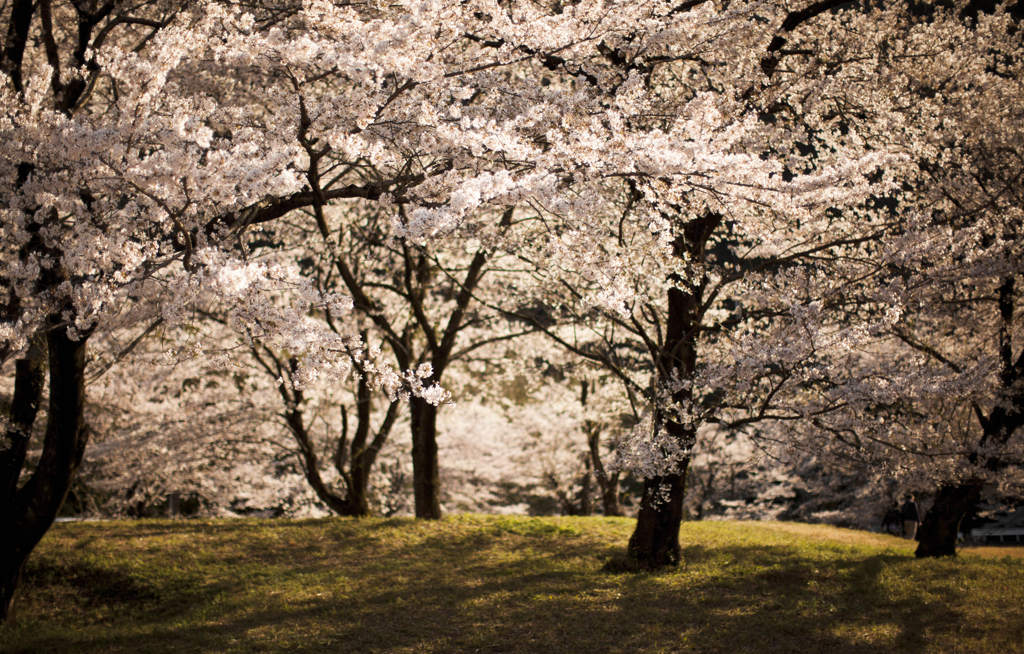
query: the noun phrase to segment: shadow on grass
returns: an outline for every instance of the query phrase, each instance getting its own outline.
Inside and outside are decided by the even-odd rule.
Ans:
[[[61,587],[67,593],[77,596],[79,602],[86,605],[99,603],[130,604],[157,600],[160,596],[159,589],[147,585],[119,570],[102,567],[79,561],[73,565],[60,564],[52,559],[36,557],[30,560],[23,577],[23,592],[30,592],[35,589]]]
[[[952,651],[965,619],[956,608],[962,598],[947,586],[936,585],[928,594],[893,592],[892,580],[911,572],[913,558],[894,554],[864,555],[832,551],[816,558],[786,546],[686,547],[684,566],[664,573],[612,574],[599,572],[601,561],[613,548],[581,538],[540,538],[526,530],[487,528],[460,534],[422,533],[418,540],[402,541],[389,538],[388,530],[403,530],[408,523],[380,524],[373,529],[381,538],[353,539],[338,535],[302,545],[300,556],[286,547],[250,551],[225,557],[223,569],[255,560],[274,569],[273,576],[242,581],[223,576],[160,590],[135,586],[131,578],[72,565],[64,579],[54,579],[55,571],[43,565],[29,584],[54,583],[90,589],[92,600],[141,609],[140,623],[112,628],[87,624],[76,634],[53,625],[32,637],[26,633],[17,652],[310,652],[493,652],[516,653],[565,652],[833,652],[840,653]]]

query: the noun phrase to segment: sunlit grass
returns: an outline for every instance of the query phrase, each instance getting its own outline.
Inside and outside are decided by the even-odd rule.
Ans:
[[[453,516],[441,521],[328,519],[313,521],[159,521],[61,524],[53,527],[30,563],[16,622],[0,629],[0,652],[502,652],[507,654],[545,652],[1024,652],[1024,559],[965,557],[954,560],[916,561],[911,543],[892,537],[820,526],[779,523],[686,523],[683,530],[685,564],[659,574],[611,574],[600,571],[607,557],[623,551],[633,524],[628,519]]]

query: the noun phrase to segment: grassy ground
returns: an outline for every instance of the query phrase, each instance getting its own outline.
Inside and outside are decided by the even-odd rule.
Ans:
[[[962,556],[955,560],[916,561],[911,544],[892,537],[825,527],[777,523],[686,523],[683,530],[685,565],[660,574],[607,574],[599,570],[606,557],[623,551],[633,521],[597,518],[559,519],[455,516],[434,524],[408,520],[226,521],[160,521],[59,524],[52,529],[31,561],[15,623],[0,628],[0,652],[120,652],[348,652],[631,653],[704,652],[754,653],[831,652],[1024,652],[1024,559]]]

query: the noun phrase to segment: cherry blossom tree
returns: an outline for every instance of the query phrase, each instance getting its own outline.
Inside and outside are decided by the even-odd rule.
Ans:
[[[571,354],[550,339],[535,333],[518,338],[512,343],[498,342],[477,351],[474,357],[461,366],[450,389],[454,397],[473,397],[506,420],[506,437],[490,439],[508,442],[518,475],[505,475],[499,482],[511,490],[510,502],[521,503],[529,495],[528,510],[532,513],[554,512],[571,515],[622,515],[632,507],[623,486],[625,471],[609,469],[618,436],[628,431],[636,417],[622,395],[621,388],[606,372]],[[462,413],[459,409],[446,423],[460,422]]]
[[[757,106],[758,118],[741,147],[786,163],[786,176],[803,171],[805,180],[828,178],[830,198],[824,204],[782,208],[770,199],[761,215],[744,206],[719,206],[691,187],[681,196],[641,178],[622,196],[619,215],[609,213],[589,223],[590,233],[604,236],[604,250],[580,247],[580,236],[559,251],[547,302],[591,331],[547,330],[568,348],[613,370],[650,409],[623,461],[647,476],[652,506],[641,514],[630,548],[631,565],[660,565],[678,560],[678,521],[690,452],[707,428],[741,429],[767,421],[784,423],[820,444],[819,453],[834,458],[857,457],[917,476],[906,483],[943,485],[931,514],[943,545],[932,542],[932,528],[923,529],[922,556],[953,552],[957,524],[985,482],[1014,479],[1017,443],[1014,325],[1019,239],[1018,162],[1009,143],[1018,138],[1016,106],[1020,33],[1011,14],[974,12],[968,3],[922,15],[903,7],[832,11],[839,3],[819,2],[792,12],[755,8],[777,30],[746,35],[748,76],[732,61],[694,54],[701,66],[692,83],[741,100],[736,115]],[[900,189],[879,187],[861,196],[862,205],[835,195],[838,179],[823,171],[859,151],[896,153],[872,179],[900,181]],[[679,89],[689,78],[680,71],[672,79]],[[568,297],[560,287],[568,279],[576,288]],[[954,347],[972,363],[960,360],[944,347]],[[993,105],[978,102],[980,88]]]
[[[529,331],[511,324],[496,313],[485,310],[473,300],[476,293],[488,294],[491,278],[514,271],[505,242],[513,222],[514,208],[481,209],[463,219],[457,238],[450,235],[436,235],[429,239],[404,237],[409,218],[404,206],[397,208],[397,220],[379,210],[361,211],[349,205],[315,210],[318,244],[308,266],[317,268],[317,282],[352,295],[355,316],[373,328],[401,368],[422,371],[423,385],[440,383],[449,366],[482,346],[506,341]],[[440,518],[441,485],[437,437],[438,403],[415,397],[410,399],[414,494],[417,518]]]
[[[912,163],[902,174],[904,190],[890,207],[902,214],[900,230],[860,261],[829,272],[837,291],[822,306],[831,322],[855,328],[870,320],[870,313],[897,306],[901,317],[878,331],[864,330],[859,348],[836,356],[822,368],[813,405],[831,404],[836,410],[806,433],[835,455],[867,461],[901,478],[907,489],[934,492],[934,501],[924,520],[918,556],[954,555],[959,524],[986,491],[1020,497],[1022,448],[1021,350],[1019,316],[1022,245],[1020,181],[1023,169],[1017,146],[1022,133],[1020,57],[1022,53],[1020,7],[982,7],[972,2],[948,8],[904,8],[877,16],[865,16],[861,33],[890,35],[875,47],[886,66],[885,84],[867,84],[866,69],[852,60],[865,49],[847,45],[844,83],[828,93],[834,106],[861,118],[855,123],[861,139],[903,149]]]
[[[585,271],[585,300],[631,328],[648,353],[651,381],[633,390],[648,405],[650,447],[640,447],[649,485],[630,552],[647,566],[678,559],[678,522],[687,451],[696,435],[697,347],[715,327],[724,286],[736,282],[737,263],[708,258],[720,241],[743,245],[746,271],[770,257],[778,271],[825,251],[870,241],[889,225],[886,214],[846,210],[889,188],[896,161],[884,144],[867,144],[822,100],[830,63],[844,57],[812,34],[801,49],[786,45],[841,2],[819,1],[798,9],[769,3],[584,2],[550,7],[479,0],[460,4],[424,1],[394,7],[272,4],[257,9],[211,4],[84,5],[18,0],[5,9],[0,134],[4,361],[14,361],[14,395],[4,438],[2,522],[18,537],[0,543],[5,613],[23,562],[57,511],[88,439],[83,417],[85,371],[89,339],[155,284],[162,288],[161,321],[188,324],[200,298],[215,297],[227,307],[240,346],[261,345],[296,362],[285,388],[344,378],[361,349],[357,326],[332,330],[308,313],[340,319],[353,304],[380,329],[379,312],[345,281],[350,298],[323,294],[294,266],[252,260],[245,235],[287,220],[304,220],[333,243],[328,207],[341,203],[373,206],[390,220],[389,230],[412,255],[405,295],[416,298],[434,274],[426,239],[445,239],[486,222],[501,231],[519,214],[532,222],[522,240],[493,243],[482,237],[453,281],[451,325],[460,325],[477,276],[496,253],[543,252],[542,269]],[[414,368],[392,348],[399,370],[363,361],[359,369],[390,393],[412,397],[414,422],[428,423],[445,394],[434,382],[454,352],[454,332],[414,315],[434,368]],[[20,484],[23,444],[42,397],[44,360],[48,360],[47,444],[33,477]],[[231,351],[195,341],[192,353],[230,358]],[[884,41],[890,22],[857,26],[881,30],[871,43]],[[434,474],[422,467],[421,483],[430,484]],[[434,457],[426,440],[420,456]]]
[[[394,511],[389,481],[381,470],[397,453],[388,446],[387,435],[405,403],[391,402],[355,375],[344,383],[310,384],[300,390],[278,381],[281,375],[288,376],[287,361],[262,349],[255,355],[238,354],[228,366],[211,366],[204,358],[166,356],[163,349],[180,341],[179,335],[158,329],[110,372],[91,380],[86,415],[94,436],[73,490],[93,502],[84,512],[107,516],[164,515],[168,494],[175,493],[195,512],[207,515],[267,513],[291,516],[356,515]],[[234,341],[233,335],[219,322],[209,319],[188,326],[191,333],[203,328],[205,342]],[[96,333],[93,338],[94,351],[103,346]]]

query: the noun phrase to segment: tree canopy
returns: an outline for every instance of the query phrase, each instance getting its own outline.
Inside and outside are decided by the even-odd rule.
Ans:
[[[694,445],[710,430],[752,430],[754,436],[910,473],[940,489],[921,554],[947,554],[959,520],[988,483],[1012,487],[1020,464],[1024,361],[1020,343],[1022,67],[1019,6],[968,3],[586,1],[573,3],[415,1],[396,5],[268,0],[260,5],[162,0],[140,4],[12,0],[0,12],[5,31],[0,88],[0,349],[11,392],[0,454],[0,508],[3,599],[5,613],[25,560],[56,514],[90,439],[84,415],[86,377],[128,355],[143,338],[165,329],[167,357],[236,367],[243,357],[276,378],[286,423],[306,457],[307,478],[316,486],[318,463],[304,440],[305,389],[340,384],[349,376],[410,403],[417,516],[438,518],[436,407],[450,398],[442,377],[454,359],[534,331],[617,381],[636,420],[618,446],[619,463],[643,475],[646,488],[628,558],[634,568],[676,563],[687,471]],[[48,403],[42,454],[33,472],[23,471],[29,438],[45,393]],[[371,422],[360,413],[357,439],[365,444]]]

